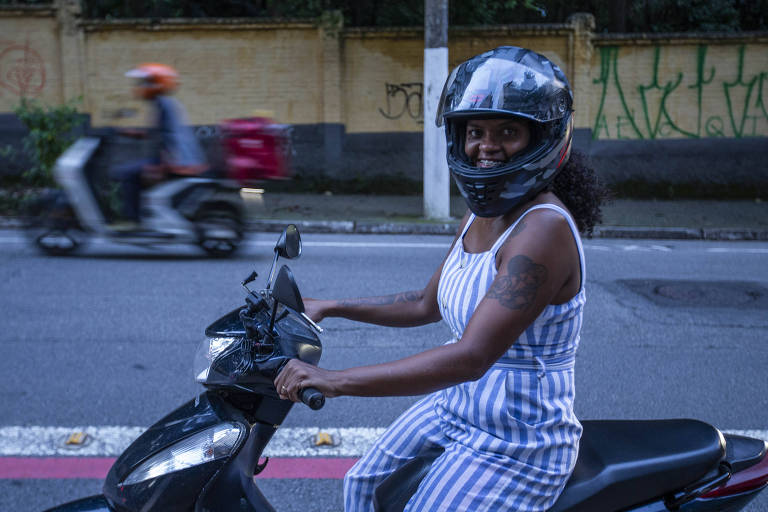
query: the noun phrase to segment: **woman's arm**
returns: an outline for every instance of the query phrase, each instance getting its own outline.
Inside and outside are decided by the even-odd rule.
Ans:
[[[305,304],[306,313],[317,322],[327,317],[341,317],[356,321],[394,327],[410,327],[422,325],[440,320],[440,315],[437,303],[437,284],[442,269],[441,265],[423,290],[403,292],[386,296],[371,297],[337,300],[320,300],[306,299]]]
[[[325,300],[305,299],[305,312],[314,321],[318,322],[327,317],[341,317],[351,320],[362,322],[394,327],[411,327],[439,321],[440,315],[437,299],[437,288],[445,259],[437,269],[424,289],[404,292],[385,296],[370,297],[335,300]],[[460,234],[468,218],[466,214],[458,230]],[[453,242],[457,243],[458,233]]]
[[[529,213],[526,228],[500,250],[501,264],[495,280],[473,314],[461,339],[457,343],[441,346],[397,361],[337,371],[325,370],[294,360],[289,363],[276,379],[275,384],[281,396],[297,401],[299,390],[305,387],[315,387],[329,397],[344,395],[369,396],[387,396],[424,394],[466,381],[479,379],[540,314],[572,277],[573,257],[578,258],[567,221],[556,213],[544,210]]]

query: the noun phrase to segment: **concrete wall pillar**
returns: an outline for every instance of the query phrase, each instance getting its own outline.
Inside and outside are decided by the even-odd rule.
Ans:
[[[335,174],[336,168],[341,162],[344,138],[343,88],[342,84],[343,40],[342,36],[343,24],[343,16],[341,11],[324,11],[319,21],[318,36],[320,40],[322,87],[322,111],[324,150],[326,173]]]
[[[82,98],[84,102],[82,109],[90,111],[87,97],[85,93],[85,50],[84,31],[77,25],[81,15],[80,1],[76,0],[56,0],[55,4],[58,27],[59,51],[58,68],[61,79],[60,101],[65,102],[75,98]]]
[[[573,32],[569,46],[569,64],[568,77],[574,92],[575,114],[574,125],[578,127],[590,126],[591,118],[591,101],[590,91],[593,86],[591,74],[593,46],[592,41],[595,24],[594,15],[587,13],[575,13],[569,17],[567,21],[573,28]]]
[[[449,53],[448,48],[448,0],[425,0],[425,34],[423,94],[424,129],[423,136],[423,180],[424,214],[427,219],[450,219],[450,177],[445,156],[446,152],[445,128],[435,126],[435,119],[443,86],[448,76]]]

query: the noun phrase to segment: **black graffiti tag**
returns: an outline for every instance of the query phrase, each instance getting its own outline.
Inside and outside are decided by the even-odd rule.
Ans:
[[[409,117],[419,123],[423,123],[423,106],[422,99],[423,85],[420,81],[410,83],[385,83],[386,95],[386,111],[379,107],[379,111],[385,118],[393,120],[400,119],[403,115],[407,113]]]

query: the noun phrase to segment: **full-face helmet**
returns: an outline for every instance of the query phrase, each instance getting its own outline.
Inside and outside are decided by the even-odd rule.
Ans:
[[[445,124],[448,166],[457,185],[472,212],[481,217],[499,216],[534,197],[548,185],[567,161],[571,150],[573,127],[572,105],[573,97],[568,81],[558,66],[542,55],[524,48],[503,46],[476,56],[464,62],[454,69],[445,84],[438,107],[436,122],[438,126]],[[507,116],[528,120],[531,131],[530,142],[526,148],[514,154],[506,163],[490,168],[478,168],[471,162],[464,150],[467,119],[473,118],[497,118]]]
[[[160,94],[168,94],[174,91],[178,86],[178,74],[176,70],[170,66],[164,64],[154,63],[144,63],[126,73],[126,76],[137,80],[136,89],[136,94],[145,99],[150,99]]]

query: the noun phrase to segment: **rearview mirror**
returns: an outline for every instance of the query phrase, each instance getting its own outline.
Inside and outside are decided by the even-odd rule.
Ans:
[[[301,254],[302,247],[301,240],[298,229],[295,225],[289,224],[283,231],[275,247],[275,250],[280,257],[291,259],[298,258]]]

